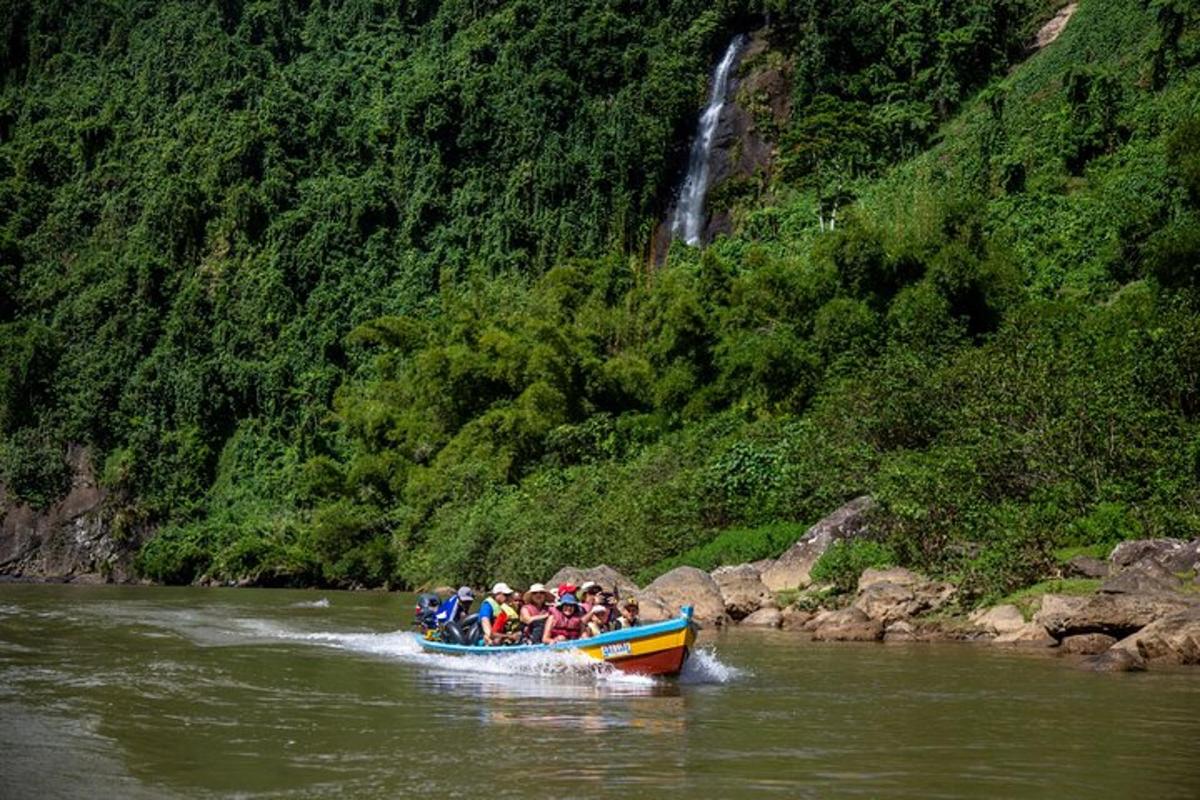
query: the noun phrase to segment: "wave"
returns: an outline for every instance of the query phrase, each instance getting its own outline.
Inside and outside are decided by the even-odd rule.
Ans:
[[[297,608],[329,608],[331,605],[330,601],[326,598],[323,597],[319,599],[310,601],[301,601],[292,603],[290,607]]]

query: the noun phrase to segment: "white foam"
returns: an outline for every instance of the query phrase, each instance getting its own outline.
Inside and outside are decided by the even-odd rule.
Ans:
[[[546,692],[555,684],[603,686],[619,691],[645,692],[663,684],[663,680],[648,676],[625,673],[577,651],[561,650],[507,651],[500,649],[494,654],[453,657],[426,651],[421,647],[418,634],[405,631],[381,633],[320,631],[300,631],[261,619],[238,619],[238,625],[255,639],[267,638],[308,644],[393,660],[421,667],[432,677],[454,675],[456,682],[464,677],[493,686],[505,685],[511,688],[518,684],[521,691]],[[743,671],[722,662],[711,647],[696,648],[686,663],[679,682],[690,684],[726,684],[742,676]]]
[[[743,670],[723,662],[718,657],[713,647],[707,646],[695,649],[685,663],[684,668],[680,676],[680,682],[690,684],[724,684],[729,683],[745,675]]]
[[[319,599],[311,601],[302,601],[291,604],[291,607],[298,608],[328,608],[331,604],[327,598],[323,597]]]

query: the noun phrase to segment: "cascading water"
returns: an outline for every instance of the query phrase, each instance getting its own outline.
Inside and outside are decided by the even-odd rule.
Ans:
[[[687,172],[679,191],[671,227],[673,236],[683,239],[689,245],[699,245],[704,219],[704,203],[710,176],[710,158],[714,136],[729,93],[730,76],[738,57],[749,39],[743,34],[739,34],[731,42],[714,71],[709,101],[699,121],[690,151]]]

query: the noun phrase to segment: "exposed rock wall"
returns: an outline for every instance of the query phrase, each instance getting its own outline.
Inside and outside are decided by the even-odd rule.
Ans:
[[[767,32],[760,30],[751,34],[751,41],[741,56],[736,74],[731,86],[731,97],[720,118],[713,142],[709,165],[711,178],[706,207],[708,218],[700,239],[705,245],[719,235],[733,231],[733,221],[728,204],[729,199],[741,191],[758,191],[767,186],[777,154],[777,134],[791,114],[790,69],[786,61],[772,57]],[[672,204],[655,232],[651,247],[654,263],[662,263],[671,244],[670,221],[676,212]]]
[[[92,582],[128,582],[134,580],[132,561],[138,547],[148,534],[146,528],[133,526],[123,535],[115,535],[113,523],[115,508],[108,492],[99,486],[87,451],[81,447],[72,447],[67,454],[73,472],[70,490],[62,499],[46,509],[36,509],[10,500],[6,488],[0,484],[0,578]]]

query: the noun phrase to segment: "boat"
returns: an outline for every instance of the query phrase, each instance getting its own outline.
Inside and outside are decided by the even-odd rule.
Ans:
[[[424,651],[451,656],[504,656],[522,653],[551,652],[579,652],[595,660],[627,673],[657,676],[674,676],[680,673],[694,643],[696,631],[692,618],[692,606],[684,606],[677,617],[664,621],[601,634],[593,637],[552,644],[493,646],[452,644],[429,638],[419,639]]]

